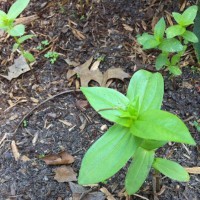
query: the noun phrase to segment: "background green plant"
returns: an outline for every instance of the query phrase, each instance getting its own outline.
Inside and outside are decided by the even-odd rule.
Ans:
[[[160,158],[155,158],[155,151],[160,147],[164,145],[169,141],[177,142],[195,145],[195,142],[191,136],[187,128],[181,120],[176,116],[168,112],[160,110],[162,102],[164,90],[163,78],[159,72],[154,74],[144,70],[140,70],[131,78],[126,96],[110,88],[96,87],[82,87],[81,90],[87,98],[92,107],[104,118],[115,123],[105,134],[92,145],[85,155],[83,159],[79,175],[78,182],[83,185],[103,182],[112,176],[122,168],[130,158],[132,160],[127,173],[125,181],[125,186],[128,194],[133,194],[137,192],[147,177],[151,168],[152,167],[166,176],[179,181],[189,181],[189,176],[185,169],[175,162]]]
[[[58,53],[53,51],[51,51],[47,52],[44,56],[46,58],[48,58],[51,64],[54,64],[59,56],[59,54]]]
[[[140,44],[143,45],[143,49],[148,49],[157,48],[162,52],[158,56],[156,60],[155,66],[157,70],[159,70],[164,67],[167,67],[170,72],[174,75],[181,75],[180,62],[181,57],[185,52],[188,46],[189,42],[195,43],[199,42],[197,36],[192,32],[186,29],[189,26],[194,23],[194,20],[197,14],[198,7],[194,5],[186,9],[182,14],[175,12],[172,13],[172,15],[177,24],[166,28],[166,24],[164,18],[161,18],[155,26],[153,36],[147,33],[143,33],[142,35],[137,36],[137,39]],[[166,33],[166,38],[165,36]]]
[[[4,11],[0,10],[0,29],[4,30],[6,32],[11,36],[14,38],[16,43],[13,46],[13,51],[15,51],[18,49],[23,56],[30,62],[34,62],[35,60],[34,56],[29,52],[24,50],[23,46],[22,45],[25,41],[33,37],[35,35],[24,35],[25,33],[25,26],[22,24],[15,25],[15,23],[14,23],[16,19],[23,11],[28,5],[30,1],[31,0],[17,0],[10,8],[7,14]]]

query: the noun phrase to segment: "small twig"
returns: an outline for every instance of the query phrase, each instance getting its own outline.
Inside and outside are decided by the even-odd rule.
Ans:
[[[42,105],[47,102],[55,98],[56,97],[60,96],[64,94],[67,94],[73,92],[80,92],[80,90],[66,90],[68,91],[64,91],[48,98],[33,108],[23,117],[17,126],[14,132],[13,137],[14,137],[17,131],[25,119],[32,114],[33,110],[34,111]]]

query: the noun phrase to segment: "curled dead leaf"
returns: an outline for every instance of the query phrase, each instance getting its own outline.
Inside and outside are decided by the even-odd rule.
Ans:
[[[30,68],[28,64],[27,63],[26,59],[22,56],[20,56],[20,57],[14,60],[14,64],[9,67],[8,76],[7,76],[0,74],[0,76],[4,77],[5,78],[10,81],[13,79],[18,77],[22,74],[27,72],[30,71]]]
[[[73,76],[76,74],[80,78],[81,86],[86,87],[87,87],[89,83],[91,80],[96,81],[99,85],[103,87],[107,87],[109,86],[111,82],[107,82],[111,79],[119,79],[123,81],[126,78],[130,78],[130,75],[125,72],[120,68],[112,68],[108,69],[105,73],[102,73],[98,68],[98,67],[100,63],[99,61],[94,62],[94,63],[92,66],[92,71],[90,67],[92,63],[93,59],[93,57],[92,57],[86,61],[86,62],[79,66],[74,68],[75,69],[68,70],[67,74],[67,78],[68,80]]]
[[[48,155],[41,159],[48,165],[55,165],[70,164],[74,162],[74,157],[70,155],[70,154],[65,151],[62,152],[58,154]]]
[[[75,173],[73,169],[71,168],[73,167],[67,166],[62,166],[60,167],[59,167],[54,170],[55,174],[54,179],[58,181],[59,182],[65,182],[76,181],[77,179],[76,177],[77,173]]]

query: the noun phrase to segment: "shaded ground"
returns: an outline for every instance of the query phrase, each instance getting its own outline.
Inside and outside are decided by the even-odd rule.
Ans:
[[[153,63],[156,52],[143,53],[135,41],[136,34],[144,32],[144,29],[151,30],[151,23],[155,16],[160,17],[167,12],[175,11],[179,9],[177,2],[167,1],[115,1],[97,1],[91,6],[85,9],[85,18],[77,9],[75,2],[60,1],[55,3],[54,1],[33,1],[24,13],[25,17],[36,14],[40,17],[27,25],[27,32],[33,32],[38,36],[25,45],[37,56],[37,61],[33,67],[34,74],[29,72],[10,82],[0,77],[0,142],[0,188],[0,199],[31,199],[35,200],[56,199],[72,199],[72,187],[67,183],[58,183],[54,178],[54,170],[57,166],[48,166],[39,158],[44,155],[58,153],[65,150],[75,157],[75,162],[70,166],[78,173],[83,155],[92,143],[105,132],[105,126],[110,127],[110,123],[104,120],[87,105],[81,109],[80,100],[84,100],[84,96],[80,92],[75,91],[77,83],[75,78],[67,80],[67,72],[70,67],[64,60],[68,58],[72,61],[83,63],[91,57],[97,58],[105,55],[104,61],[100,65],[100,70],[104,71],[111,67],[119,67],[131,75],[138,69],[143,68],[153,71]],[[196,147],[185,146],[178,144],[169,144],[157,152],[163,157],[167,157],[178,162],[184,166],[189,167],[200,166],[200,136],[192,122],[200,120],[200,74],[198,68],[184,67],[182,76],[172,80],[166,71],[162,72],[165,78],[165,95],[162,108],[176,114],[185,121],[197,143]],[[191,175],[190,183],[180,183],[164,178],[160,179],[161,185],[157,195],[154,194],[155,190],[152,183],[156,183],[151,175],[138,193],[142,197],[136,196],[126,197],[123,193],[124,179],[126,166],[113,178],[105,184],[100,184],[87,193],[98,192],[100,188],[105,187],[117,199],[138,199],[142,198],[167,200],[198,199],[200,195],[200,175]],[[0,59],[1,66],[0,71],[4,74],[16,55],[11,55],[11,45],[13,41],[2,36],[0,46],[2,50]],[[46,100],[52,95],[58,94],[66,90],[73,90],[71,92],[60,95],[44,103],[32,112],[26,119],[29,124],[25,127],[20,126],[17,130],[20,121],[33,107]],[[26,155],[30,160],[26,162],[20,161],[15,161],[10,146],[11,140],[15,140],[21,155]],[[60,53],[59,59],[52,65],[43,56],[50,49]],[[117,80],[113,80],[111,87],[125,93],[128,83],[128,79],[124,82]],[[46,51],[42,53],[35,48],[45,39],[50,40],[50,45]],[[72,31],[69,20],[75,29],[80,31],[86,38],[80,40]],[[83,199],[106,199],[99,193],[93,193],[93,197],[83,197]],[[193,56],[185,57],[190,66],[194,64]],[[6,10],[10,5],[4,1],[0,3],[2,9]],[[72,124],[67,126],[58,120],[64,120]],[[134,30],[126,30],[125,25],[129,25]]]

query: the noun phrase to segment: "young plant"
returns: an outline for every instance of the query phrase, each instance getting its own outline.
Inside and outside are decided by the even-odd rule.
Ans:
[[[198,39],[194,33],[185,29],[193,23],[196,16],[198,8],[197,6],[191,6],[182,13],[184,14],[173,12],[172,15],[178,24],[171,26],[166,29],[166,24],[164,18],[161,18],[155,26],[153,35],[146,33],[141,34],[143,35],[137,37],[138,42],[143,45],[143,49],[149,49],[156,48],[160,50],[161,52],[156,60],[155,66],[157,70],[159,70],[164,67],[167,67],[172,74],[176,76],[181,74],[180,66],[180,60],[182,56],[186,50],[189,42],[196,43],[198,42]],[[164,36],[166,32],[166,37]]]
[[[49,41],[48,40],[44,40],[41,42],[42,43],[38,45],[37,48],[38,50],[42,50],[47,46],[49,46]]]
[[[110,88],[96,87],[82,87],[81,89],[93,108],[104,118],[115,123],[105,134],[92,145],[83,158],[78,180],[79,184],[85,185],[103,182],[108,179],[116,173],[131,159],[131,163],[125,178],[125,186],[128,194],[133,194],[137,192],[144,182],[148,175],[151,167],[169,177],[175,180],[182,181],[189,181],[189,176],[185,169],[175,162],[160,158],[155,158],[155,151],[164,145],[169,141],[177,142],[195,145],[195,143],[184,123],[176,116],[168,112],[160,110],[162,102],[164,89],[163,79],[160,73],[154,74],[144,70],[138,70],[131,79],[126,96]]]
[[[6,32],[15,39],[15,43],[16,42],[13,47],[13,51],[19,50],[22,55],[30,62],[34,62],[35,60],[34,56],[29,52],[24,50],[22,44],[27,40],[33,37],[35,35],[24,35],[25,33],[25,26],[22,24],[15,25],[15,23],[14,23],[16,19],[23,11],[27,6],[29,4],[30,0],[17,0],[10,8],[7,14],[1,10],[0,11],[0,29],[4,30]]]
[[[51,64],[54,64],[59,56],[60,55],[56,52],[52,51],[53,52],[50,51],[48,52],[44,55],[44,57],[49,59]]]

